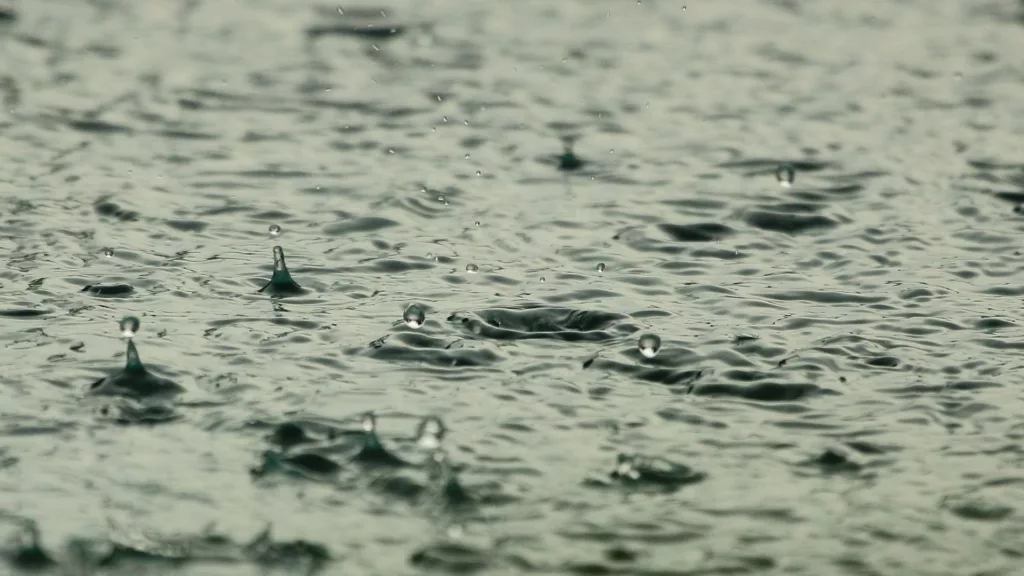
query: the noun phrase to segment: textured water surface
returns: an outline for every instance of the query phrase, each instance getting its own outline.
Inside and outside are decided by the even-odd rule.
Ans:
[[[1024,204],[1024,6],[1012,0],[801,1],[407,0],[339,7],[283,0],[45,0],[0,3],[0,379],[0,549],[12,570],[78,574],[763,574],[1016,574],[1024,560],[1024,384],[1021,378]],[[117,322],[137,315],[139,366],[125,368],[125,343]],[[442,419],[444,439],[416,444],[417,428],[431,414]],[[281,246],[296,287],[271,281],[274,246]],[[648,334],[661,341],[656,355],[642,353]]]

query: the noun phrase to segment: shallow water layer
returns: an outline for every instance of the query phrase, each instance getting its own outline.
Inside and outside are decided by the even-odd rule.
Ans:
[[[1024,5],[1008,0],[807,1],[412,1],[342,7],[284,0],[178,0],[161,2],[28,0],[0,5],[0,345],[4,367],[0,389],[0,524],[10,569],[103,574],[395,574],[472,572],[482,574],[1015,574],[1024,557],[1024,395],[1021,391],[1022,209],[1024,198]],[[89,386],[125,366],[117,322],[128,313],[142,319],[135,341],[146,369],[185,388],[170,404],[91,395]],[[411,440],[423,416],[441,417],[452,471],[436,467]],[[268,294],[275,245],[282,246],[299,293]],[[362,414],[373,411],[382,451],[357,452]],[[660,337],[658,353],[649,359],[637,346],[646,333]],[[401,321],[413,302],[426,319],[418,329]],[[562,159],[564,138],[582,164]]]

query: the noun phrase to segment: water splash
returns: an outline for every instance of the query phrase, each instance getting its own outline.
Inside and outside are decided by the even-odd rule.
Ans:
[[[392,454],[384,447],[376,433],[376,416],[371,412],[367,412],[362,416],[361,425],[363,432],[363,444],[358,453],[352,459],[363,464],[397,467],[403,467],[409,464],[403,460]]]
[[[259,292],[265,292],[278,297],[303,294],[307,291],[295,282],[288,271],[283,250],[281,246],[274,246],[273,250],[274,262],[274,269],[272,277],[269,282],[260,289]]]
[[[118,324],[122,334],[127,338],[125,357],[125,366],[121,371],[95,381],[88,387],[88,393],[96,395],[113,395],[139,399],[175,395],[183,392],[184,388],[172,381],[155,375],[149,372],[142,362],[133,338],[139,329],[140,321],[133,316],[127,316]]]

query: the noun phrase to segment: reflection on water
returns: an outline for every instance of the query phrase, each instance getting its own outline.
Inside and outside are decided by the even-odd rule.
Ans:
[[[912,0],[898,3],[582,1],[412,2],[342,7],[282,0],[0,2],[0,251],[0,342],[4,355],[0,457],[0,551],[11,570],[83,574],[417,573],[540,574],[1015,574],[1024,551],[1020,473],[1024,399],[1018,384],[1024,188],[1021,51],[1024,5],[1008,1]]]

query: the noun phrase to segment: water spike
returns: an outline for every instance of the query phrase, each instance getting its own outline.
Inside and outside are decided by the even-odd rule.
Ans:
[[[289,275],[286,265],[285,258],[282,247],[280,246],[273,246],[274,266],[274,276],[277,277],[281,272],[285,275]]]
[[[283,250],[281,246],[273,246],[274,268],[273,274],[269,282],[260,289],[260,292],[267,292],[279,296],[301,294],[305,292],[303,288],[295,282],[288,271]]]
[[[126,361],[125,372],[146,372],[145,368],[141,360],[136,347],[132,339],[128,339],[126,353]]]

